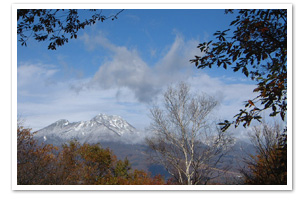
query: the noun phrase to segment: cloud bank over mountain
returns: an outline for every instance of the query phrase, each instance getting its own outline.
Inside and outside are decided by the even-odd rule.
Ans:
[[[63,118],[72,121],[87,120],[99,113],[106,113],[112,115],[119,115],[139,129],[143,129],[149,125],[149,107],[154,102],[159,101],[162,93],[166,87],[179,81],[184,81],[190,84],[193,91],[198,92],[204,92],[216,98],[221,103],[215,115],[216,119],[232,118],[242,106],[244,101],[255,96],[252,92],[255,86],[238,81],[225,81],[231,77],[213,76],[209,75],[204,71],[196,69],[189,61],[194,55],[199,54],[196,47],[198,43],[196,40],[186,40],[179,33],[175,37],[173,43],[161,51],[155,53],[158,58],[155,62],[150,62],[141,55],[139,50],[133,47],[119,46],[113,43],[101,33],[93,37],[85,34],[79,39],[84,44],[87,51],[97,51],[99,47],[109,52],[109,55],[103,59],[99,67],[91,76],[79,77],[71,77],[64,79],[56,77],[62,74],[62,69],[58,66],[50,65],[46,63],[20,63],[18,67],[18,114],[26,119],[27,124],[35,130],[42,128],[54,121]]]

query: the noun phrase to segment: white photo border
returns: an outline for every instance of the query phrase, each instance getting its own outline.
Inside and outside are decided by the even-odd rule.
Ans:
[[[164,4],[150,3],[140,4],[136,3],[132,4],[118,4],[113,4],[12,4],[12,130],[12,182],[12,190],[96,190],[105,190],[109,191],[114,190],[144,191],[153,190],[153,191],[168,190],[172,191],[177,190],[197,191],[200,190],[224,190],[237,191],[254,190],[258,191],[263,190],[267,190],[271,191],[276,190],[280,191],[293,189],[293,131],[293,80],[292,72],[293,73],[292,63],[293,59],[292,36],[293,29],[292,28],[293,24],[292,20],[293,16],[292,11],[292,4],[208,4],[185,3],[173,4],[162,3]],[[104,9],[241,9],[245,8],[250,9],[288,9],[288,69],[288,86],[287,90],[288,98],[287,124],[288,140],[288,158],[287,181],[287,185],[188,185],[107,185],[17,185],[17,133],[17,107],[17,9],[51,9],[55,8],[66,9],[76,8],[81,9],[87,9],[91,8],[95,9],[99,8]]]

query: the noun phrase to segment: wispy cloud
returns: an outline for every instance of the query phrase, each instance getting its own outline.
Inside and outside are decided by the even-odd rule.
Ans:
[[[55,67],[56,66],[51,65],[47,65],[39,63],[34,64],[30,63],[23,63],[18,69],[17,75],[18,77],[18,85],[19,87],[31,85],[32,86],[37,82],[41,82],[41,80],[43,84],[46,84],[50,77],[51,77],[60,70]],[[34,80],[33,78],[34,76]]]

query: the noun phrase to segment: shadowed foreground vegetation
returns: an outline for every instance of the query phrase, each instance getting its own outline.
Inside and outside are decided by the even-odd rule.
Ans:
[[[18,185],[147,185],[180,184],[174,177],[167,180],[161,175],[153,176],[148,172],[131,168],[131,164],[126,157],[124,160],[119,160],[109,148],[103,148],[98,144],[81,144],[76,141],[72,141],[59,147],[54,146],[50,144],[40,144],[34,138],[34,133],[29,129],[18,126],[17,135],[18,139],[17,164],[17,181]],[[225,184],[283,185],[287,185],[287,152],[286,135],[279,134],[278,130],[265,126],[261,129],[255,129],[253,136],[253,141],[256,141],[257,155],[245,155],[245,166],[240,172],[244,175],[235,181],[232,179]],[[224,180],[217,179],[212,182],[206,184],[224,184]]]

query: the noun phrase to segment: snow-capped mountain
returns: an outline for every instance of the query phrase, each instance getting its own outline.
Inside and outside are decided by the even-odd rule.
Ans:
[[[141,133],[126,121],[119,116],[111,115],[100,114],[88,121],[72,122],[72,123],[65,119],[61,119],[46,127],[38,131],[35,137],[42,141],[47,143],[58,144],[64,143],[73,139],[75,139],[81,143],[87,142],[88,143],[114,142],[131,143],[136,143],[140,139]]]

